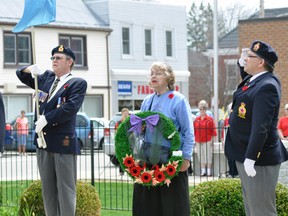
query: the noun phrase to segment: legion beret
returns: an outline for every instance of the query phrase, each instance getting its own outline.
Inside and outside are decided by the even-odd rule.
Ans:
[[[63,46],[65,45],[60,45],[56,47],[51,51],[53,52],[51,52],[53,57],[54,53],[61,53],[66,55],[70,57],[75,61],[76,58],[74,52],[68,47]]]
[[[250,50],[255,53],[255,54],[261,58],[262,58],[274,68],[274,64],[278,61],[278,56],[276,52],[273,47],[266,43],[262,41],[258,40],[252,42]]]

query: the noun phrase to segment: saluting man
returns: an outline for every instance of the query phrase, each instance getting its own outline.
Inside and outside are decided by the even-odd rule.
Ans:
[[[35,122],[36,127],[34,132],[38,133],[43,132],[47,147],[37,149],[37,161],[40,175],[42,182],[42,192],[46,216],[70,216],[75,215],[76,209],[76,182],[77,174],[76,172],[77,166],[76,162],[77,158],[77,154],[80,154],[80,145],[78,142],[75,130],[76,119],[76,115],[83,102],[87,87],[87,83],[84,79],[72,76],[71,72],[76,58],[74,52],[69,48],[62,45],[55,47],[52,51],[52,63],[53,71],[46,70],[43,74],[36,64],[28,67],[22,67],[17,70],[16,73],[21,82],[34,89],[35,89],[34,81],[34,77],[38,75],[38,86],[41,91],[39,94],[40,118]],[[37,133],[33,144],[37,145]]]
[[[225,153],[228,158],[235,160],[241,181],[242,187],[242,193],[244,201],[246,215],[251,216],[276,216],[276,186],[279,174],[280,164],[288,159],[288,154],[277,133],[277,125],[281,96],[281,85],[279,80],[274,73],[274,65],[278,59],[276,51],[268,44],[262,41],[257,40],[252,43],[251,48],[247,50],[246,57],[243,50],[239,62],[240,70],[243,80],[234,93],[233,98],[232,110],[229,120],[229,126],[225,143]]]

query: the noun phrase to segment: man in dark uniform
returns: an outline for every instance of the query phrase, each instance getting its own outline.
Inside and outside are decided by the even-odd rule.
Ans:
[[[5,136],[6,122],[5,117],[5,113],[4,106],[2,98],[2,94],[0,92],[0,159],[2,156],[2,154],[4,150]]]
[[[253,42],[246,56],[239,59],[240,72],[243,79],[234,93],[233,98],[232,110],[229,120],[229,126],[225,143],[225,153],[228,158],[235,159],[241,182],[246,215],[251,216],[276,216],[276,186],[279,174],[280,164],[288,159],[288,153],[278,136],[277,130],[277,126],[281,95],[281,84],[277,77],[273,74],[274,66],[278,59],[276,51],[267,43],[258,40]]]
[[[19,79],[28,86],[35,89],[34,76],[38,78],[39,95],[40,117],[35,123],[36,127],[35,130],[36,134],[34,143],[37,144],[37,134],[42,132],[47,146],[47,148],[37,148],[37,161],[40,175],[42,182],[42,192],[46,216],[75,215],[76,209],[76,182],[77,174],[76,172],[77,166],[76,162],[77,158],[77,154],[80,154],[80,145],[78,142],[75,130],[76,119],[76,115],[81,106],[85,96],[87,87],[87,83],[84,79],[72,76],[71,71],[75,61],[75,53],[69,48],[61,45],[56,47],[52,51],[52,63],[53,71],[46,70],[43,74],[37,65],[19,68],[16,72]]]

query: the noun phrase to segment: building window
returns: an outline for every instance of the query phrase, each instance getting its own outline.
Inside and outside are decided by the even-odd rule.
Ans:
[[[63,45],[71,48],[75,54],[76,58],[75,65],[75,67],[87,67],[87,56],[86,41],[86,37],[82,36],[76,36],[60,35],[59,38],[59,44],[61,44]]]
[[[103,95],[86,95],[82,105],[80,109],[81,112],[85,112],[88,116],[92,117],[104,117],[104,102]]]
[[[7,122],[9,122],[13,119],[20,114],[21,110],[25,110],[27,114],[27,112],[31,112],[31,111],[33,107],[33,100],[31,96],[31,94],[4,94],[6,95],[2,95],[3,101],[5,108],[5,115]],[[32,122],[29,123],[32,124]]]
[[[122,27],[122,49],[123,55],[129,55],[131,54],[130,49],[130,29],[127,27]]]
[[[169,57],[173,57],[173,47],[172,38],[173,34],[172,36],[172,31],[166,31],[166,56]]]
[[[152,33],[151,29],[145,29],[144,33],[145,31],[145,56],[152,56]]]
[[[234,92],[237,87],[238,83],[238,76],[237,78],[238,70],[237,59],[227,59],[226,61],[225,59],[226,69],[226,77],[227,77],[226,81],[226,85],[225,89],[226,89],[225,95],[229,95],[232,96]]]
[[[7,66],[12,66],[31,65],[32,63],[31,40],[31,38],[30,34],[22,34],[4,33],[4,65]]]

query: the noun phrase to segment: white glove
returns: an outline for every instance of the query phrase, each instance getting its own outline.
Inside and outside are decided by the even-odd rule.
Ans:
[[[245,67],[246,66],[246,62],[245,59],[247,58],[248,54],[249,48],[243,48],[241,54],[241,56],[239,60],[239,64],[241,67]]]
[[[35,76],[41,75],[43,72],[39,67],[39,66],[35,64],[33,65],[32,65],[28,67],[27,66],[27,71],[28,69],[31,73],[32,74]]]
[[[250,159],[246,158],[244,162],[244,166],[245,172],[246,172],[248,176],[253,177],[256,175],[256,170],[254,168],[255,161]]]
[[[37,133],[41,132],[43,128],[47,125],[47,121],[44,115],[41,115],[40,117],[35,123],[36,126],[35,131]]]

